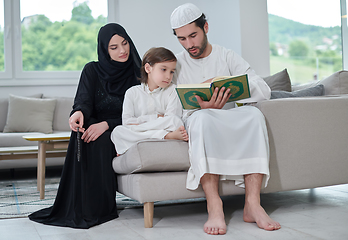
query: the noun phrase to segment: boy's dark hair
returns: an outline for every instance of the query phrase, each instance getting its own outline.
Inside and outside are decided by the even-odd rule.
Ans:
[[[140,69],[141,75],[140,80],[143,84],[148,82],[148,75],[146,71],[145,70],[145,65],[147,62],[150,66],[154,66],[156,63],[165,62],[170,62],[174,61],[176,62],[177,60],[173,52],[163,47],[159,47],[155,48],[152,48],[147,51],[144,55],[142,62],[142,65]]]
[[[204,13],[202,13],[202,14],[199,18],[194,21],[188,24],[195,23],[196,25],[196,26],[200,28],[204,31],[204,26],[207,21],[206,17]],[[176,35],[175,28],[174,30],[173,28],[173,32],[176,37]]]

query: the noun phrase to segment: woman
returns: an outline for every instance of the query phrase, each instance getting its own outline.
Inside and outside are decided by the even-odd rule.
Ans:
[[[139,84],[140,70],[141,60],[133,43],[123,27],[114,23],[110,23],[101,28],[98,35],[98,62],[87,63],[82,71],[69,122],[72,133],[56,198],[53,206],[36,212],[28,216],[31,220],[45,224],[85,229],[105,222],[118,217],[116,202],[116,192],[117,186],[115,173],[112,168],[112,160],[116,155],[115,148],[110,139],[110,135],[114,127],[121,124],[122,105],[125,91],[132,86]],[[81,140],[77,140],[77,130],[81,136]]]

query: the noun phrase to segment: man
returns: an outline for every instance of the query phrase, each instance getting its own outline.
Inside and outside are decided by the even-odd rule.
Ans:
[[[203,101],[199,96],[195,96],[202,109],[194,111],[185,111],[184,121],[189,135],[189,151],[191,166],[188,172],[186,187],[192,190],[196,189],[201,184],[206,196],[207,203],[208,219],[204,226],[204,231],[209,234],[226,234],[226,226],[223,209],[223,204],[218,192],[218,186],[219,180],[234,180],[237,186],[245,187],[245,202],[243,218],[247,222],[256,222],[259,227],[266,230],[276,230],[280,228],[280,224],[269,217],[260,204],[260,189],[267,186],[269,175],[269,151],[267,131],[264,116],[256,107],[246,106],[236,108],[229,103],[225,104],[230,95],[223,87],[220,91],[216,88],[211,101]],[[177,54],[178,63],[177,65],[176,80],[178,84],[187,83],[197,83],[211,81],[212,77],[244,74],[248,74],[251,97],[239,102],[244,103],[270,99],[270,89],[263,79],[256,75],[247,62],[235,53],[220,46],[210,44],[207,38],[208,24],[203,13],[194,4],[188,3],[177,7],[173,12],[170,19],[172,28],[179,41],[186,51]]]

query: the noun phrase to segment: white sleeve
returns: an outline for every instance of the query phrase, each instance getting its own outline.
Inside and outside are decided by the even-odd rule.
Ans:
[[[175,115],[179,117],[183,117],[182,116],[183,111],[182,106],[176,91],[174,86],[168,96],[168,103],[164,116],[170,116]]]
[[[257,102],[262,100],[266,100],[270,99],[271,91],[271,90],[265,81],[255,73],[255,72],[245,60],[237,54],[230,50],[226,50],[228,51],[226,56],[227,58],[228,64],[230,68],[231,75],[236,75],[247,74],[248,76],[249,85],[250,89],[251,97],[246,99],[240,100],[237,102],[242,103]]]
[[[258,102],[263,100],[267,100],[270,99],[271,94],[271,90],[270,88],[264,80],[255,73],[253,69],[249,68],[246,72],[248,76],[249,85],[250,89],[250,93],[251,97],[246,99],[243,99],[236,102],[243,103]]]
[[[122,120],[122,124],[124,125],[139,124],[153,120],[157,118],[157,114],[143,115],[136,117],[140,113],[137,113],[137,109],[135,108],[135,104],[137,104],[137,106],[141,108],[142,107],[146,108],[146,101],[136,101],[135,99],[140,96],[140,94],[136,94],[135,88],[131,88],[126,91],[123,104]]]

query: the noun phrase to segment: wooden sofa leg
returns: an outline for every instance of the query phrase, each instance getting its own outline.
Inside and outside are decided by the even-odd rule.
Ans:
[[[143,207],[144,211],[144,222],[145,228],[152,228],[153,226],[154,207],[154,202],[145,202]]]

